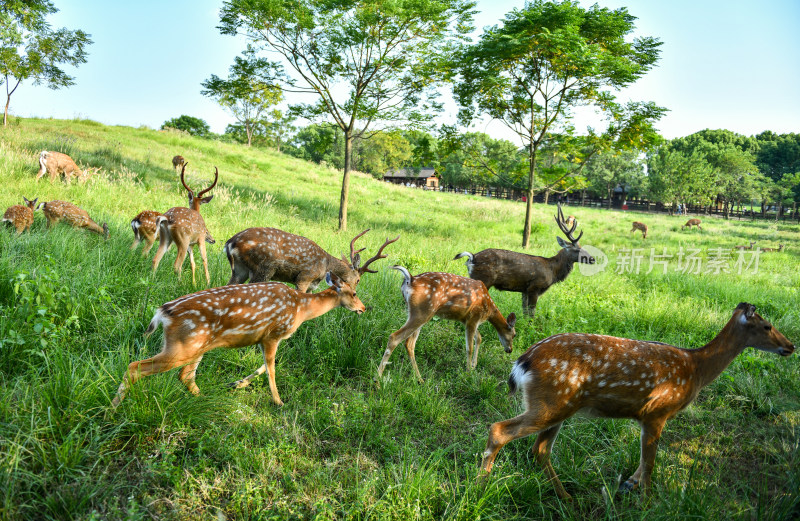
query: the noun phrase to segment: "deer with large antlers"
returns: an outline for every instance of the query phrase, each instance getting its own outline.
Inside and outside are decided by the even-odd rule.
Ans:
[[[231,384],[233,388],[244,388],[256,377],[267,371],[272,399],[275,404],[283,405],[275,384],[275,357],[280,341],[289,338],[301,324],[339,307],[361,314],[366,310],[352,287],[330,272],[325,278],[330,288],[315,294],[303,293],[280,283],[266,283],[225,286],[197,292],[167,303],[158,308],[145,333],[149,336],[160,324],[165,332],[162,351],[154,357],[130,363],[112,405],[115,409],[124,398],[129,388],[141,377],[164,372],[180,367],[179,379],[193,395],[200,394],[195,381],[196,370],[204,354],[219,347],[234,348],[260,344],[263,352],[264,364],[252,374]]]
[[[495,329],[506,353],[512,353],[512,342],[515,335],[516,316],[513,312],[506,318],[500,313],[482,282],[448,273],[428,272],[413,276],[403,266],[391,266],[403,274],[404,280],[401,286],[401,290],[408,307],[408,317],[406,323],[398,330],[391,334],[383,357],[378,367],[377,378],[379,382],[394,349],[404,341],[414,371],[419,382],[423,380],[415,360],[415,345],[422,327],[435,316],[461,322],[466,326],[466,362],[468,371],[476,368],[479,348],[482,340],[478,327],[484,322],[489,321]]]
[[[304,292],[315,289],[328,271],[335,274],[352,287],[357,285],[362,275],[367,272],[377,273],[367,267],[374,262],[387,257],[382,252],[388,245],[398,240],[399,236],[391,240],[387,239],[374,256],[361,265],[360,254],[364,249],[355,250],[355,242],[370,230],[365,230],[354,237],[350,243],[350,260],[337,258],[324,250],[312,240],[274,228],[249,228],[231,237],[224,246],[224,251],[231,265],[232,274],[228,284],[240,284],[246,282],[263,282],[271,280],[291,283]]]
[[[198,192],[196,196],[192,189],[186,184],[184,176],[186,167],[189,163],[184,163],[181,172],[181,181],[188,194],[189,208],[181,207],[175,207],[170,209],[161,216],[157,217],[157,222],[159,229],[159,246],[153,261],[153,271],[157,270],[162,257],[173,242],[177,245],[177,255],[174,267],[180,278],[183,263],[188,252],[192,273],[192,280],[194,285],[196,267],[192,249],[192,245],[197,245],[201,256],[207,282],[210,286],[210,278],[208,267],[205,243],[215,243],[207,229],[203,218],[200,213],[200,205],[210,202],[214,196],[202,197],[216,186],[218,179],[218,170],[215,166],[215,177],[213,183],[207,188]]]
[[[1,221],[13,226],[16,230],[17,236],[21,235],[24,231],[29,230],[34,221],[34,212],[37,208],[36,204],[39,198],[32,200],[23,197],[24,205],[13,205],[6,210]]]
[[[80,207],[68,202],[57,200],[40,203],[39,208],[41,208],[46,219],[48,228],[59,222],[63,221],[75,228],[83,228],[102,236],[107,240],[109,237],[109,229],[105,221],[101,226],[91,219],[88,213]]]
[[[555,256],[548,258],[500,249],[486,249],[474,254],[467,252],[458,253],[454,259],[467,257],[466,265],[470,278],[482,281],[488,289],[495,286],[498,290],[522,293],[522,308],[527,314],[534,315],[538,298],[552,285],[565,279],[571,272],[575,262],[594,264],[596,259],[580,247],[579,241],[583,234],[582,230],[577,238],[572,237],[578,222],[574,220],[572,226],[567,226],[559,204],[558,213],[555,217],[556,222],[569,241],[564,241],[561,237],[557,237],[557,242],[562,248]]]
[[[756,312],[754,306],[741,302],[720,333],[704,347],[697,349],[683,349],[659,342],[642,341],[599,335],[567,333],[551,336],[535,344],[515,362],[509,381],[510,392],[521,389],[524,394],[526,411],[517,417],[491,425],[481,469],[490,472],[499,450],[514,439],[538,433],[533,450],[562,500],[570,497],[558,478],[550,462],[552,447],[563,421],[579,412],[603,417],[635,419],[641,426],[641,455],[639,467],[620,489],[627,492],[640,486],[645,494],[649,491],[658,442],[666,422],[690,404],[702,389],[713,381],[747,346],[784,356],[792,355],[794,345]]]
[[[632,233],[638,230],[642,232],[642,238],[646,240],[648,230],[648,226],[645,224],[641,222],[635,221],[633,221],[632,225],[632,229],[629,231]]]

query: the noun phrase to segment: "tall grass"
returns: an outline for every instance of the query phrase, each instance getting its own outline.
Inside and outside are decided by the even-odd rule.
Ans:
[[[574,501],[561,502],[532,456],[528,439],[505,446],[490,477],[475,479],[488,424],[520,413],[521,398],[508,396],[505,383],[512,360],[534,342],[550,334],[575,331],[659,340],[687,347],[701,346],[720,330],[739,301],[750,301],[790,339],[800,338],[798,226],[706,219],[703,231],[680,231],[680,218],[573,208],[585,239],[612,259],[606,270],[591,277],[577,271],[541,297],[535,318],[518,322],[514,356],[504,354],[494,332],[487,326],[476,372],[465,371],[463,325],[437,319],[424,327],[416,347],[424,384],[417,384],[404,352],[395,353],[380,389],[372,381],[389,334],[405,322],[405,304],[399,292],[400,275],[386,267],[400,262],[413,272],[441,270],[465,274],[463,263],[451,261],[455,253],[493,247],[518,249],[523,208],[518,204],[478,197],[422,192],[353,176],[349,233],[335,233],[340,175],[335,171],[269,152],[152,130],[102,126],[93,122],[25,119],[0,134],[0,205],[19,204],[21,197],[71,200],[111,227],[111,240],[59,226],[47,231],[39,214],[31,232],[17,239],[10,230],[0,230],[0,519],[298,518],[337,519],[788,519],[800,515],[799,362],[748,350],[683,413],[667,424],[657,458],[652,499],[614,495],[620,474],[626,477],[639,465],[639,428],[631,421],[574,418],[566,422],[555,448],[553,462]],[[186,266],[181,281],[171,271],[174,249],[153,275],[150,259],[128,249],[132,239],[128,221],[140,211],[187,204],[170,162],[175,153],[187,157],[190,184],[208,183],[216,165],[221,173],[214,200],[201,209],[216,244],[208,248],[212,285],[225,284],[230,272],[221,249],[226,239],[248,226],[274,226],[312,238],[333,254],[345,253],[350,238],[365,227],[373,230],[361,240],[371,253],[388,237],[402,234],[375,275],[364,276],[358,295],[372,309],[361,317],[340,308],[304,325],[278,351],[277,382],[285,407],[273,407],[265,378],[236,393],[225,386],[263,363],[257,348],[210,351],[197,370],[201,396],[191,397],[172,373],[140,380],[114,415],[108,405],[129,362],[153,355],[160,347],[160,334],[141,336],[156,306],[195,290]],[[680,248],[697,248],[706,263],[715,247],[727,250],[750,239],[762,246],[788,243],[788,252],[761,255],[758,272],[687,275],[677,272],[677,258],[670,259],[668,273],[618,272],[616,262],[632,248],[677,254]],[[39,150],[63,149],[83,164],[104,169],[85,185],[34,182]],[[552,207],[536,206],[531,253],[553,256],[557,251]],[[519,294],[491,292],[503,313],[521,312]],[[628,233],[631,220],[645,221],[651,229],[646,242]]]

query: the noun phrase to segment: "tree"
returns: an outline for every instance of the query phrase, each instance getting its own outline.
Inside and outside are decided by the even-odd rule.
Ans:
[[[74,78],[66,73],[60,66],[66,64],[76,66],[86,62],[86,49],[92,42],[90,35],[80,30],[71,31],[65,28],[53,30],[46,20],[46,16],[59,12],[49,0],[0,0],[0,75],[0,86],[5,82],[7,99],[4,112],[3,125],[7,126],[9,105],[11,97],[24,80],[32,80],[34,85],[46,84],[51,90],[74,85]]]
[[[347,0],[332,2],[325,0],[228,0],[222,4],[220,30],[227,35],[245,34],[257,49],[278,52],[294,75],[281,79],[285,90],[311,94],[319,98],[317,103],[296,106],[298,114],[313,120],[324,116],[332,119],[344,136],[344,162],[339,214],[339,230],[346,230],[349,186],[353,142],[370,130],[373,123],[417,125],[429,121],[438,106],[434,87],[442,77],[436,57],[446,55],[451,37],[466,34],[470,29],[472,3],[468,0],[420,0],[413,2],[387,2],[383,0]]]
[[[412,156],[411,143],[398,131],[384,132],[372,135],[369,139],[358,139],[354,146],[353,163],[356,170],[368,173],[380,180],[388,170],[393,170],[401,168],[409,164]]]
[[[638,154],[634,152],[628,152],[618,153],[610,152],[594,156],[588,164],[585,172],[588,182],[588,186],[590,191],[608,198],[608,208],[611,208],[613,192],[616,186],[622,187],[624,193],[629,187],[641,194],[647,179],[644,174],[644,170],[637,158]]]
[[[244,52],[244,57],[236,57],[234,63],[230,68],[228,79],[224,80],[215,75],[201,83],[202,87],[201,94],[213,98],[224,108],[230,111],[237,121],[243,126],[246,136],[247,146],[251,146],[255,126],[268,112],[271,107],[281,102],[283,96],[280,86],[276,85],[275,80],[282,75],[282,68],[276,64],[263,59],[257,59],[252,48]]]
[[[313,124],[300,129],[291,141],[287,151],[290,155],[320,164],[324,162],[336,168],[342,168],[344,163],[344,148],[342,131],[338,127],[328,124]]]
[[[696,151],[689,155],[672,149],[666,145],[659,148],[648,160],[648,177],[651,197],[665,204],[671,204],[670,213],[674,212],[677,203],[696,202],[706,204],[710,202],[708,187],[713,179],[713,170],[702,154]]]
[[[160,129],[172,128],[183,131],[195,136],[206,137],[210,134],[210,126],[202,119],[185,115],[181,115],[180,117],[171,119],[163,123]]]
[[[651,125],[666,110],[651,103],[618,104],[611,92],[632,84],[653,66],[658,59],[661,42],[651,37],[640,37],[628,42],[625,38],[633,31],[635,18],[623,8],[612,11],[595,5],[585,10],[576,1],[550,2],[536,0],[506,15],[503,25],[487,29],[477,44],[465,47],[458,55],[452,68],[457,77],[455,95],[461,107],[460,116],[461,123],[469,123],[479,112],[499,120],[520,136],[528,150],[528,194],[522,246],[529,245],[538,150],[549,133],[567,130],[574,107],[592,105],[610,118],[609,128],[601,134],[590,133],[595,149],[646,145],[657,136]]]

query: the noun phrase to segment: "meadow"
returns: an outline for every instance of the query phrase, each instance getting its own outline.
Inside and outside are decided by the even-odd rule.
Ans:
[[[16,239],[11,229],[0,229],[0,519],[788,519],[800,517],[800,364],[796,355],[785,359],[748,348],[689,408],[667,424],[657,457],[651,497],[615,494],[619,477],[632,474],[639,462],[639,426],[633,421],[574,417],[566,422],[553,451],[553,465],[574,500],[560,501],[530,452],[533,437],[512,442],[501,451],[490,477],[476,479],[489,424],[518,414],[523,408],[521,395],[509,397],[506,382],[513,361],[537,340],[560,332],[584,332],[662,341],[683,347],[700,347],[717,335],[739,302],[749,302],[791,340],[800,341],[800,227],[791,224],[704,219],[703,230],[680,230],[685,218],[569,207],[584,232],[583,241],[609,256],[605,270],[587,277],[577,269],[540,298],[535,318],[519,318],[513,354],[506,355],[489,323],[481,327],[484,340],[475,371],[466,372],[463,325],[436,319],[423,328],[415,352],[425,383],[417,383],[403,348],[396,349],[380,387],[373,380],[389,334],[405,323],[406,311],[399,287],[403,276],[388,267],[400,263],[412,272],[445,271],[466,275],[464,262],[451,260],[456,253],[493,247],[520,250],[523,204],[474,196],[426,192],[387,184],[356,173],[352,180],[348,232],[335,232],[341,173],[273,152],[144,128],[107,126],[88,120],[18,119],[0,133],[0,207],[21,203],[22,197],[73,201],[111,229],[110,240],[62,225],[47,231],[40,211],[31,231]],[[226,239],[249,226],[270,226],[309,237],[336,256],[347,252],[350,238],[367,227],[372,230],[358,242],[370,256],[386,238],[401,235],[358,286],[358,295],[369,308],[361,317],[340,308],[305,324],[277,350],[276,381],[285,406],[273,406],[265,376],[239,392],[225,387],[263,363],[257,347],[209,352],[198,368],[200,396],[190,396],[173,372],[141,379],[114,413],[109,406],[129,362],[156,354],[162,334],[142,335],[158,305],[203,288],[202,264],[194,287],[187,261],[180,281],[173,272],[174,247],[153,275],[150,258],[129,249],[133,236],[128,222],[141,210],[186,206],[186,195],[170,163],[174,154],[185,156],[190,187],[209,183],[217,166],[221,176],[212,201],[200,209],[217,244],[208,247],[212,286],[225,285],[231,273],[222,251]],[[65,151],[82,165],[103,167],[87,184],[35,182],[39,150]],[[552,256],[558,251],[554,206],[536,205],[530,254]],[[732,247],[752,240],[762,247],[788,244],[785,252],[760,254],[756,265],[737,267]],[[501,312],[521,314],[520,294],[490,291]],[[697,249],[702,272],[687,273],[677,254]],[[650,226],[647,241],[629,232],[633,219]],[[651,250],[662,257],[666,265],[650,265]],[[642,254],[640,269],[626,261]]]

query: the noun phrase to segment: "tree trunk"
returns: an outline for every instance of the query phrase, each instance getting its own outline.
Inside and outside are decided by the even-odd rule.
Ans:
[[[546,189],[544,192],[544,203],[546,206],[549,202],[549,195],[550,191]]]
[[[345,146],[344,171],[340,201],[339,220],[339,231],[346,231],[347,227],[347,211],[349,191],[349,182],[352,154],[353,138],[350,130],[344,130]]]
[[[253,130],[249,122],[245,122],[245,126],[247,138],[247,146],[249,147],[251,146]]]
[[[8,95],[7,98],[7,102],[5,105],[5,109],[3,119],[3,127],[7,126],[8,115],[8,111],[10,102],[10,95]]]

